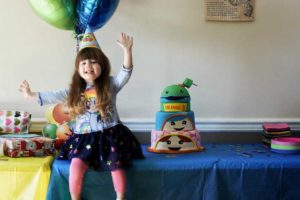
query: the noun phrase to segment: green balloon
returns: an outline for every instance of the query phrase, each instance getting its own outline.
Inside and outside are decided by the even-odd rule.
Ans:
[[[43,129],[43,132],[42,133],[44,137],[48,137],[54,139],[56,139],[56,131],[58,127],[56,124],[46,124]]]
[[[38,16],[40,16],[43,20],[52,25],[58,28],[68,30],[74,30],[75,13],[74,0],[29,0],[29,2],[31,6]]]

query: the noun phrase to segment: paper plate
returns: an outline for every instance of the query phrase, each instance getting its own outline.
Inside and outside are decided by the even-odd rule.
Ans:
[[[286,150],[272,149],[271,147],[271,151],[274,152],[284,154],[299,154],[300,152],[300,150]]]
[[[271,141],[272,145],[273,144],[288,146],[300,146],[300,138],[298,137],[284,137],[282,138],[273,138]]]

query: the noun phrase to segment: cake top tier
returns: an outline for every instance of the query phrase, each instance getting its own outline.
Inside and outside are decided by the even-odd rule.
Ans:
[[[176,84],[168,86],[162,91],[161,96],[163,98],[173,98],[188,97],[190,96],[188,90],[184,87],[190,88],[193,83],[193,80],[186,78],[182,84]]]
[[[190,110],[190,96],[188,90],[185,88],[190,88],[193,83],[192,79],[186,78],[183,83],[171,85],[168,86],[162,91],[160,99],[161,105],[161,111],[169,112],[188,111]]]

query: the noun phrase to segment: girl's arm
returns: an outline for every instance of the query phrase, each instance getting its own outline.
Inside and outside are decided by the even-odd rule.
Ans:
[[[123,48],[124,54],[124,59],[123,66],[119,73],[114,77],[113,77],[112,81],[115,89],[115,92],[118,93],[123,86],[127,83],[131,75],[133,66],[132,55],[133,37],[126,35],[128,34],[122,33],[121,32],[120,37],[117,41],[118,44]]]
[[[124,59],[123,66],[127,69],[132,69],[133,66],[132,55],[133,37],[126,35],[128,34],[122,33],[121,32],[119,40],[117,40],[117,43],[123,48],[124,54]]]
[[[66,99],[68,95],[68,90],[55,91],[47,92],[33,92],[31,91],[29,83],[25,80],[21,83],[19,90],[23,96],[27,99],[31,100],[35,100],[41,105],[50,104],[61,103],[65,102]]]

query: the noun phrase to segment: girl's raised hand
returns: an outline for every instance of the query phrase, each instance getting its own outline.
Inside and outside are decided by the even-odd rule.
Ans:
[[[20,85],[19,87],[19,91],[20,91],[24,98],[31,100],[35,100],[37,97],[36,93],[31,91],[29,83],[25,80],[23,80]]]
[[[131,50],[131,49],[133,45],[133,37],[126,34],[122,32],[120,35],[119,40],[118,38],[117,42],[124,50]]]

